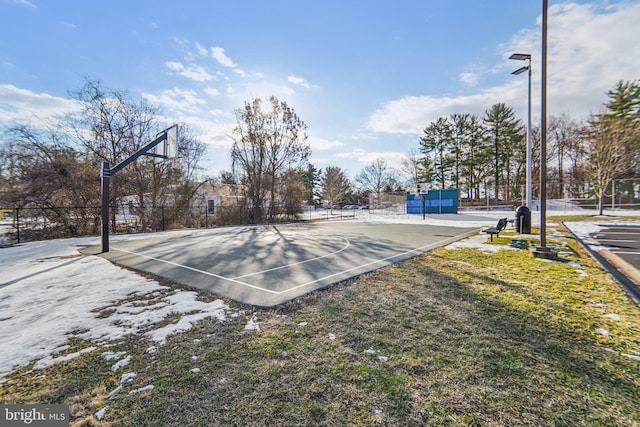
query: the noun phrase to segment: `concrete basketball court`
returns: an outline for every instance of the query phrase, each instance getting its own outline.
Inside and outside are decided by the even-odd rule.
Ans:
[[[477,233],[480,229],[474,226],[458,227],[421,224],[380,224],[361,222],[318,222],[310,223],[246,227],[234,227],[145,236],[111,242],[110,252],[100,255],[117,264],[161,276],[186,286],[202,290],[246,304],[262,307],[271,307],[284,303],[304,294],[417,255]],[[92,247],[82,252],[95,253],[100,249]]]

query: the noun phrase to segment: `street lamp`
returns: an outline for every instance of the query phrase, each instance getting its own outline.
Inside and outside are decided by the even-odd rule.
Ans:
[[[528,65],[520,68],[512,72],[513,75],[518,75],[528,70],[528,113],[527,136],[526,161],[526,201],[525,205],[530,209],[532,209],[532,150],[531,127],[531,77],[532,73],[531,62],[531,54],[513,53],[509,59],[516,60],[528,60]]]
[[[533,256],[541,258],[552,259],[557,258],[557,253],[546,246],[546,211],[547,193],[546,188],[547,160],[546,155],[547,149],[546,145],[547,133],[546,124],[547,126],[547,51],[548,4],[548,0],[542,0],[542,50],[541,73],[541,100],[540,159],[540,245],[533,250]]]

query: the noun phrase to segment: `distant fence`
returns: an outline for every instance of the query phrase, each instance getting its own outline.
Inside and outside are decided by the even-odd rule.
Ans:
[[[560,211],[578,211],[582,210],[589,211],[594,211],[598,210],[598,203],[597,199],[590,198],[586,199],[553,199],[547,200],[546,206],[548,210],[557,212]],[[500,202],[496,203],[494,199],[483,201],[467,202],[463,200],[460,206],[460,211],[493,211],[498,210],[513,211],[525,203],[524,200],[518,200],[511,202]],[[614,200],[610,198],[605,198],[603,205],[604,209],[610,212],[636,210],[640,210],[640,200],[636,199],[624,199],[618,198]],[[532,202],[531,210],[535,212],[540,210],[540,201],[534,199]]]
[[[159,231],[174,229],[201,228],[262,223],[278,223],[294,221],[302,218],[304,212],[299,209],[292,210],[282,209],[266,211],[262,208],[258,211],[242,206],[217,206],[212,210],[205,206],[178,207],[174,206],[138,207],[125,204],[110,207],[111,217],[109,223],[110,233],[137,233]],[[61,238],[91,236],[98,236],[101,232],[101,207],[54,207],[0,208],[0,244],[5,244]]]

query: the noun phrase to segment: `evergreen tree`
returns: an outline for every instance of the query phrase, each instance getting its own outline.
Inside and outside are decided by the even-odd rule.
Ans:
[[[321,176],[322,171],[318,169],[310,163],[308,163],[306,169],[300,169],[299,172],[301,179],[305,189],[305,194],[304,198],[308,205],[315,205],[316,201],[316,190],[320,184]]]
[[[515,156],[519,151],[526,150],[524,128],[520,121],[515,118],[515,114],[512,108],[503,103],[499,103],[494,105],[486,112],[483,120],[487,130],[487,136],[493,163],[492,168],[494,182],[494,196],[497,201],[500,196],[500,189],[502,186],[515,184],[512,173],[514,169],[514,160]],[[510,193],[508,189],[504,193],[505,198],[510,198]]]
[[[486,134],[484,126],[478,116],[470,115],[465,121],[465,138],[462,149],[461,166],[462,181],[467,190],[467,196],[472,199],[479,199],[480,195],[480,185],[485,179],[488,169],[486,162],[488,158],[486,142]]]
[[[434,171],[434,183],[441,188],[445,188],[451,179],[452,173],[452,167],[455,163],[454,158],[451,154],[452,144],[452,127],[450,122],[445,118],[441,117],[435,123],[431,123],[428,127],[424,129],[424,134],[420,139],[420,149],[422,153],[431,158]]]

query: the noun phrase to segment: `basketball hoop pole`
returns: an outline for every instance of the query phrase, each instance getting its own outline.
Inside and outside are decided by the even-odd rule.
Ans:
[[[101,231],[102,243],[102,252],[109,252],[109,188],[111,172],[109,166],[109,162],[103,162],[101,172],[101,202],[102,204],[101,209],[102,227]]]
[[[167,159],[168,157],[148,152],[163,141],[167,140],[168,130],[178,126],[175,125],[161,132],[158,137],[135,152],[135,153],[112,168],[109,167],[109,162],[103,162],[101,169],[101,205],[102,226],[101,230],[102,244],[102,252],[109,252],[109,222],[110,178],[125,167],[141,156],[145,155]]]

